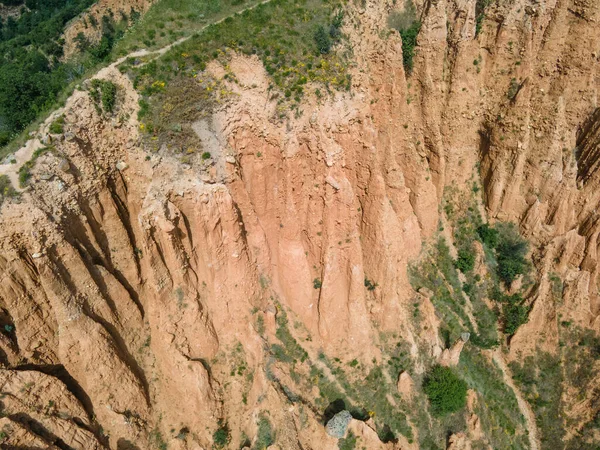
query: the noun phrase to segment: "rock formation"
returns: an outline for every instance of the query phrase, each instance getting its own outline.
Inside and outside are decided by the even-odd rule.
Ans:
[[[198,124],[198,139],[210,142],[214,165],[183,164],[174,155],[147,150],[137,117],[139,99],[131,81],[112,65],[96,75],[118,85],[118,108],[111,120],[99,114],[86,91],[75,91],[64,106],[65,138],[53,141],[54,150],[37,158],[30,185],[17,200],[5,200],[0,213],[0,384],[3,396],[1,424],[9,448],[141,449],[209,449],[224,419],[234,448],[251,445],[261,436],[281,449],[336,449],[338,442],[326,434],[322,418],[308,398],[319,397],[319,383],[335,372],[333,357],[346,367],[361,367],[365,375],[383,363],[384,334],[402,338],[408,356],[435,359],[442,353],[444,364],[457,365],[465,340],[443,350],[432,292],[412,290],[407,270],[446,223],[441,205],[448,187],[469,193],[481,175],[484,211],[490,221],[514,221],[531,243],[533,266],[529,319],[510,340],[508,360],[519,362],[541,350],[559,355],[561,322],[599,333],[600,301],[598,290],[599,115],[597,101],[600,4],[593,0],[498,1],[488,9],[478,36],[475,0],[416,1],[422,24],[412,75],[404,73],[401,37],[386,26],[394,1],[370,1],[349,4],[345,28],[353,52],[352,89],[320,101],[308,95],[302,102],[303,115],[276,122],[268,74],[258,58],[236,55],[229,64],[237,82],[223,81],[235,96],[215,110],[208,124]],[[573,437],[598,414],[598,391],[570,386],[575,394],[566,399],[567,428]],[[419,448],[417,414],[406,425],[413,437],[382,441],[366,421],[350,420],[349,430],[370,448]],[[403,398],[411,398],[412,377],[399,371],[399,379],[376,381],[399,387],[400,401],[389,392],[389,403],[401,408]],[[459,432],[450,437],[448,449],[470,449],[472,437]],[[19,154],[19,166],[42,144],[38,138]],[[309,381],[300,392],[290,388],[296,376]],[[292,372],[278,366],[273,354],[296,367]],[[479,417],[470,415],[470,427],[480,433]],[[562,279],[559,301],[551,273]],[[595,370],[590,386],[599,385],[598,364]],[[373,290],[365,289],[365,278],[377,282]],[[421,322],[414,322],[414,303],[418,305]],[[349,389],[338,381],[328,389]],[[422,361],[411,374],[422,376]],[[218,76],[218,63],[207,69]]]

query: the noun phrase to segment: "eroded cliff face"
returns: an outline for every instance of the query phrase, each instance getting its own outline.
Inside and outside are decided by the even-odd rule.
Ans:
[[[295,375],[273,361],[271,345],[283,339],[283,323],[307,353],[288,357],[312,360],[320,374],[331,369],[319,359],[321,354],[370,369],[382,363],[383,335],[399,336],[415,359],[439,357],[443,349],[434,308],[424,295],[420,324],[411,320],[414,297],[406,269],[446,221],[441,204],[448,187],[469,193],[480,175],[487,218],[515,221],[532,243],[534,266],[530,319],[511,340],[509,359],[519,361],[541,349],[558,355],[561,320],[600,332],[597,278],[598,195],[597,28],[600,6],[591,0],[501,2],[488,8],[480,35],[476,37],[475,1],[438,0],[417,5],[423,22],[413,74],[405,76],[399,35],[388,32],[386,20],[393,3],[380,1],[348,6],[345,27],[355,59],[351,91],[322,100],[305,98],[301,116],[274,121],[276,104],[270,97],[269,79],[259,60],[235,55],[229,67],[239,82],[222,81],[233,94],[206,123],[198,124],[198,141],[213,154],[212,164],[183,164],[167,152],[148,153],[136,119],[138,98],[130,80],[112,66],[97,75],[118,85],[118,109],[111,119],[100,116],[87,92],[78,90],[65,105],[65,135],[54,142],[55,150],[37,158],[32,183],[19,201],[5,201],[0,217],[1,325],[0,335],[3,420],[8,448],[143,449],[152,448],[189,449],[212,448],[214,431],[226,420],[233,446],[256,445],[265,410],[282,449],[336,449],[337,443],[320,424],[321,414],[310,401],[290,402],[290,396],[314,397],[316,386],[292,394],[286,389]],[[597,391],[570,386],[576,396],[566,400],[572,434],[598,412]],[[367,448],[418,448],[418,425],[411,419],[412,438],[383,443],[368,422],[353,421],[351,428]],[[482,434],[472,400],[468,409],[469,433],[453,435],[448,448],[467,448]],[[551,272],[565,281],[561,302],[554,299]],[[411,379],[397,387],[409,404]],[[317,383],[319,375],[299,367],[299,375]],[[208,68],[217,78],[224,73],[217,63]],[[377,289],[366,289],[365,278],[377,284]]]

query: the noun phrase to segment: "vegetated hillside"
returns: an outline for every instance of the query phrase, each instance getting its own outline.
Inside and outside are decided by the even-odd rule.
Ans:
[[[0,51],[2,55],[2,64],[0,68],[0,115],[2,127],[0,138],[0,145],[5,145],[12,134],[20,131],[35,118],[39,111],[49,107],[56,99],[57,95],[68,81],[74,68],[61,65],[57,60],[62,54],[61,34],[66,23],[94,2],[90,0],[70,1],[59,0],[39,1],[32,0],[25,2],[10,2],[23,4],[23,13],[16,17],[10,16],[3,20],[0,32]]]
[[[40,127],[36,135],[1,168],[0,351],[3,403],[1,446],[15,448],[139,449],[596,449],[600,441],[598,391],[600,351],[596,272],[598,115],[595,102],[599,6],[593,0],[428,2],[289,0],[202,3],[201,12],[189,1],[155,3],[120,40],[113,40],[106,57],[134,50],[84,83]],[[101,50],[101,41],[80,41]]]
[[[48,113],[60,106],[76,85],[84,76],[89,75],[110,59],[114,44],[122,38],[126,29],[137,21],[149,2],[131,0],[112,4],[106,0],[98,2],[94,0],[29,0],[25,2],[12,2],[21,5],[19,15],[9,15],[0,22],[0,50],[3,60],[0,70],[0,152],[4,157],[12,148],[6,144],[22,142],[23,132],[29,125],[46,117]]]

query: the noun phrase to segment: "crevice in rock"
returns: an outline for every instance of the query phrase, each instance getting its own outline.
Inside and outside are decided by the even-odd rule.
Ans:
[[[52,444],[62,450],[75,450],[74,448],[68,445],[61,439],[52,433],[40,423],[25,413],[19,413],[15,414],[12,414],[8,416],[11,420],[22,425],[23,427],[49,444]]]
[[[173,278],[165,259],[164,253],[158,242],[155,238],[155,228],[151,227],[148,232],[149,236],[148,237],[148,242],[153,242],[157,254],[162,263],[163,266],[167,272],[172,283]]]
[[[577,134],[575,153],[575,158],[577,162],[577,180],[585,184],[597,170],[600,164],[600,108],[597,108],[579,128]]]
[[[132,249],[138,248],[137,246],[136,239],[131,222],[129,211],[125,202],[121,198],[118,193],[118,188],[114,178],[110,177],[108,180],[107,186],[111,195],[121,222],[127,234]],[[138,276],[139,276],[141,271],[137,254],[134,253],[134,259]],[[121,174],[119,174],[123,188],[127,194],[127,187],[125,182],[123,179]]]
[[[479,143],[479,159],[480,163],[485,163],[486,165],[490,156],[491,142],[491,130],[487,127],[485,127],[479,131],[480,142]],[[483,190],[482,194],[485,207],[489,204],[487,196],[488,195],[493,174],[493,169],[486,167],[486,170],[480,170],[481,182],[483,186]]]
[[[137,378],[142,386],[147,404],[149,405],[149,387],[144,373],[139,366],[137,362],[129,352],[123,339],[114,326],[93,312],[91,310],[86,301],[83,306],[85,314],[90,318],[102,326],[107,333],[111,336],[114,345],[115,351],[119,357],[128,367]],[[54,264],[60,274],[61,278],[69,290],[74,295],[78,295],[69,272],[58,257],[53,252],[49,252],[48,256]]]
[[[95,416],[94,409],[92,402],[88,395],[75,378],[73,378],[66,368],[62,364],[50,365],[22,364],[13,368],[13,370],[20,371],[33,371],[43,373],[58,379],[65,385],[67,389],[79,402],[85,410],[88,420],[92,421]]]
[[[144,316],[144,309],[135,290],[128,284],[124,276],[117,270],[111,267],[107,267],[101,257],[95,257],[87,252],[87,249],[82,248],[81,244],[75,240],[74,245],[87,268],[90,275],[93,279],[103,298],[106,302],[113,313],[118,316],[118,313],[114,299],[109,294],[106,284],[102,275],[98,270],[97,266],[101,267],[111,274],[128,293],[131,300],[137,307],[143,319]]]
[[[85,304],[84,307],[85,314],[102,326],[111,337],[115,346],[115,350],[118,356],[124,363],[141,384],[145,399],[148,406],[150,405],[149,385],[144,372],[135,359],[130,353],[124,340],[114,326],[90,310],[89,305]]]

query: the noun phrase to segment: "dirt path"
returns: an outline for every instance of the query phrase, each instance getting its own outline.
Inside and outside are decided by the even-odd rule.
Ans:
[[[216,21],[205,25],[200,28],[195,32],[186,37],[180,39],[157,50],[151,51],[144,49],[133,52],[120,58],[109,65],[101,69],[94,75],[90,78],[101,78],[112,70],[116,70],[118,66],[124,62],[129,58],[136,58],[148,56],[152,56],[145,64],[154,60],[163,55],[174,47],[180,45],[207,28],[212,25],[219,24],[228,18],[233,16],[255,8],[261,5],[269,3],[272,0],[265,0],[235,12]],[[4,159],[5,163],[0,165],[0,175],[4,175],[8,176],[13,186],[17,191],[21,191],[18,180],[18,171],[26,162],[30,160],[35,150],[44,147],[39,139],[35,138],[27,141],[24,146]],[[61,114],[64,108],[60,108],[53,112],[40,126],[38,130],[45,128],[57,117]]]
[[[523,397],[520,391],[514,383],[510,370],[507,366],[500,348],[493,351],[493,359],[501,370],[503,375],[503,379],[506,385],[510,387],[513,391],[517,400],[519,408],[525,418],[528,431],[531,450],[540,450],[539,432],[538,431],[535,416],[529,404]]]

